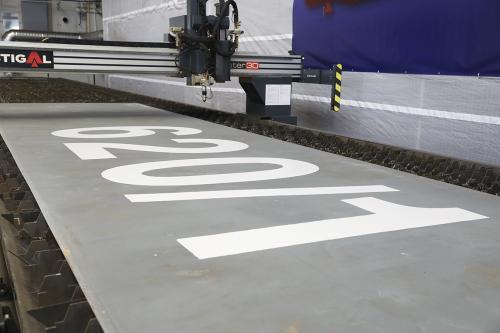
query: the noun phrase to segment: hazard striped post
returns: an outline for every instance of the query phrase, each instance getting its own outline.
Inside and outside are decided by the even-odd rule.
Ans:
[[[342,79],[342,74],[343,68],[342,64],[337,64],[335,67],[335,77],[332,89],[331,108],[333,112],[340,112],[341,102]]]

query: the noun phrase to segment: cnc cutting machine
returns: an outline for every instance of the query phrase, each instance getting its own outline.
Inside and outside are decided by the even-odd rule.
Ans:
[[[276,84],[282,84],[300,78],[302,69],[302,57],[289,55],[277,56],[263,56],[255,54],[243,54],[237,52],[239,40],[242,33],[238,7],[234,0],[220,0],[216,5],[215,15],[207,15],[207,0],[188,0],[187,5],[187,14],[182,16],[171,18],[168,39],[165,43],[140,43],[76,40],[60,38],[47,38],[40,42],[0,42],[0,71],[9,72],[37,72],[46,73],[61,72],[94,74],[99,73],[151,74],[175,77],[185,77],[188,85],[202,87],[204,100],[207,96],[207,88],[216,83],[228,82],[231,77],[239,77],[245,82],[244,89],[252,90],[251,95],[260,99],[265,110],[266,102],[266,94],[262,89],[262,84],[273,83],[273,79],[279,79]],[[230,15],[234,20],[232,25]]]

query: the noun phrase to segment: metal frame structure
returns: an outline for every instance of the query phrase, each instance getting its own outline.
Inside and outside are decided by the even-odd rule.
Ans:
[[[50,73],[59,72],[82,73],[106,73],[149,74],[169,76],[179,76],[178,58],[179,52],[172,48],[81,45],[62,44],[52,43],[12,42],[0,42],[0,68],[6,72],[33,72]],[[246,77],[283,77],[300,78],[302,67],[302,56],[262,56],[250,54],[235,54],[231,59],[231,76]],[[27,61],[32,52],[36,52],[43,62],[35,66]]]
[[[239,38],[242,33],[237,3],[233,0],[219,0],[216,4],[216,15],[207,15],[207,0],[188,0],[186,15],[171,18],[168,36],[169,43],[142,43],[79,41],[57,37],[44,39],[40,42],[0,42],[0,71],[9,72],[50,73],[115,74],[113,73],[157,75],[186,78],[187,86],[203,86],[202,97],[205,102],[208,98],[208,87],[216,83],[228,82],[232,77],[239,77],[245,82],[244,87],[250,101],[246,106],[256,106],[257,111],[252,113],[265,117],[276,114],[290,123],[291,107],[291,94],[286,103],[276,106],[266,103],[266,85],[273,82],[285,80],[288,85],[301,78],[303,57],[294,55],[264,56],[237,52]],[[234,18],[234,29],[230,30],[231,25],[230,14]],[[258,87],[253,83],[252,79],[259,79]],[[261,96],[250,92],[261,91]]]

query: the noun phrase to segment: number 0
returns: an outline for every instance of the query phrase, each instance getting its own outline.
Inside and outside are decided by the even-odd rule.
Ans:
[[[317,172],[319,169],[316,165],[302,161],[287,159],[271,158],[243,157],[241,158],[218,158],[196,159],[178,160],[154,162],[123,166],[106,170],[102,174],[103,178],[118,183],[131,185],[148,186],[185,186],[249,182],[278,179],[289,178],[307,175]],[[269,164],[281,166],[279,168],[270,170],[236,173],[215,174],[209,175],[181,176],[158,177],[145,175],[145,173],[164,169],[170,169],[186,167],[208,166],[215,165],[233,165],[235,164]]]

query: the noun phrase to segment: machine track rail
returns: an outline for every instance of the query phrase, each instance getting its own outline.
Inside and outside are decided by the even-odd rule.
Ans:
[[[77,102],[111,103],[116,102],[128,103],[133,102],[171,111],[231,127],[329,152],[429,178],[495,195],[500,195],[500,168],[416,151],[343,137],[334,134],[321,132],[248,117],[240,114],[233,114],[200,108],[123,92],[60,79],[49,79],[30,80],[23,79],[19,80],[0,80],[0,101],[13,103],[28,102],[38,103]]]

